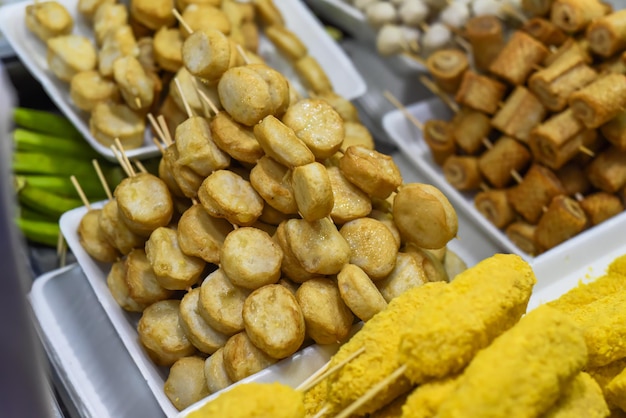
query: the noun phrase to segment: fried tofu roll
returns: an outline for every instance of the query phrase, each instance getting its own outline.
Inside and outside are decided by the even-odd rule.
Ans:
[[[515,173],[523,172],[531,162],[531,153],[525,145],[510,137],[500,137],[494,144],[493,147],[481,155],[478,160],[478,167],[482,176],[492,185],[497,188],[502,188],[510,185],[513,181]]]
[[[424,140],[430,149],[431,155],[435,163],[439,165],[443,165],[447,158],[456,153],[456,144],[454,139],[453,128],[452,124],[448,121],[435,119],[430,119],[424,123],[423,136]]]
[[[492,116],[497,111],[500,103],[506,92],[506,86],[502,83],[493,78],[479,74],[468,69],[464,74],[461,84],[454,98],[460,105],[469,107],[475,110],[483,112]]]
[[[55,1],[46,1],[42,2],[35,2],[34,4],[26,6],[25,13],[25,21],[26,27],[40,39],[45,42],[49,39],[57,36],[68,35],[72,32],[74,24],[74,20],[66,8],[61,4]]]
[[[607,12],[607,6],[598,0],[554,0],[550,14],[550,20],[567,33],[574,33],[584,30],[594,20],[604,16]]]
[[[508,189],[507,190],[509,201],[515,210],[528,222],[534,224],[538,221],[543,212],[543,208],[549,204],[553,197],[564,193],[563,187],[558,178],[552,170],[539,164],[532,164],[528,171],[524,176],[522,182]]]
[[[599,128],[603,136],[614,146],[618,149],[623,151],[626,150],[626,111],[622,111],[615,117],[608,122],[603,125]]]
[[[560,47],[567,39],[567,35],[559,28],[550,21],[542,17],[533,17],[522,24],[521,30],[527,33],[548,47]]]
[[[550,10],[553,0],[522,0],[521,3],[522,10],[526,11],[532,16],[543,16],[547,14]]]
[[[442,167],[442,170],[446,181],[456,189],[462,191],[466,191],[477,190],[483,181],[483,177],[479,168],[479,157],[468,155],[450,155],[445,161]]]
[[[588,177],[593,185],[601,190],[610,193],[616,193],[626,185],[626,151],[622,151],[611,147],[596,156],[587,168]]]
[[[609,121],[620,113],[626,106],[626,74],[609,73],[597,78],[591,83],[570,95],[568,102],[575,116],[589,129],[594,129]]]
[[[626,48],[626,10],[620,10],[598,18],[590,23],[586,31],[585,36],[589,43],[589,48],[596,54],[604,58],[607,58]]]
[[[527,222],[522,220],[518,220],[513,222],[506,227],[505,232],[506,235],[512,243],[529,255],[537,255],[539,252],[535,239],[536,225]]]
[[[545,306],[541,306],[525,315],[517,324],[497,338],[488,347],[477,353],[458,381],[456,389],[442,404],[436,417],[446,418],[462,416],[499,417],[536,417],[547,411],[559,398],[562,392],[584,366],[587,352],[582,332],[570,318],[556,310]]]
[[[487,138],[491,130],[491,122],[489,116],[482,112],[467,107],[461,109],[454,117],[452,121],[452,128],[453,138],[456,146],[467,154],[475,155],[482,151],[485,147],[485,138]]]
[[[579,202],[581,207],[585,213],[591,225],[596,225],[624,211],[624,206],[620,198],[616,195],[604,192],[597,192],[589,195]]]
[[[548,48],[543,44],[531,36],[521,30],[517,30],[511,36],[505,45],[489,66],[488,70],[492,74],[515,86],[525,84],[527,78],[534,68],[542,62],[549,53]]]
[[[572,162],[567,164],[557,171],[556,174],[563,186],[566,195],[573,196],[579,194],[583,195],[589,192],[591,188],[591,184],[585,172],[580,167],[577,163]]]
[[[466,36],[469,41],[472,48],[474,64],[477,70],[486,70],[499,53],[505,44],[503,32],[503,23],[497,16],[491,15],[483,15],[470,18],[465,26]]]
[[[515,220],[516,214],[508,200],[506,190],[500,189],[492,189],[477,193],[474,199],[474,205],[479,212],[496,227],[503,229]]]
[[[543,121],[547,113],[547,109],[537,96],[524,86],[516,86],[512,93],[509,94],[502,106],[496,113],[491,120],[491,125],[501,132],[522,142],[527,142],[532,128]]]
[[[454,94],[460,85],[463,74],[469,67],[469,61],[465,52],[453,49],[442,49],[434,52],[428,57],[426,62],[428,70],[435,80],[438,86],[446,93]]]
[[[588,220],[585,213],[577,201],[564,195],[558,195],[553,198],[545,211],[539,220],[535,232],[535,240],[541,252],[546,251],[571,238],[584,230],[588,225]]]

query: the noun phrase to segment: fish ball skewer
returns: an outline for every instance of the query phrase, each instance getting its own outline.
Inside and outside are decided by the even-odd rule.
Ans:
[[[188,256],[199,257],[208,263],[219,264],[219,251],[227,235],[233,230],[233,226],[226,220],[222,218],[217,218],[210,216],[200,204],[194,204],[181,215],[177,225],[178,241],[182,252]]]
[[[198,310],[200,314],[208,324],[217,330],[227,335],[231,335],[243,331],[245,327],[242,314],[244,303],[251,291],[242,287],[236,286],[229,280],[222,269],[218,269],[205,278],[200,287],[200,297],[198,303]]]
[[[164,392],[173,405],[180,411],[209,395],[210,393],[204,373],[204,367],[205,361],[203,357],[197,356],[189,356],[177,360],[171,367],[167,378],[164,384]]]
[[[181,326],[190,342],[201,352],[207,354],[212,354],[220,348],[226,343],[228,336],[215,329],[205,321],[203,317],[200,313],[199,304],[201,288],[196,287],[185,294],[181,300],[179,308],[180,322]]]
[[[125,260],[126,273],[125,279],[128,289],[129,296],[138,303],[143,304],[147,306],[161,300],[172,299],[174,296],[174,290],[166,289],[159,284],[157,280],[153,269],[146,255],[144,248],[134,248],[127,256]]]
[[[55,1],[45,1],[43,2],[37,2],[31,5],[26,6],[25,11],[25,21],[26,27],[40,39],[45,42],[49,39],[53,38],[57,36],[68,35],[72,32],[74,25],[74,21],[71,15],[63,5]]]

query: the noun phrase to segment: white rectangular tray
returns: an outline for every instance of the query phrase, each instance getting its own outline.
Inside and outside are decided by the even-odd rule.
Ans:
[[[31,1],[25,1],[6,5],[0,8],[0,29],[13,50],[29,71],[41,84],[44,89],[57,106],[76,127],[96,151],[111,161],[116,161],[114,154],[110,149],[100,144],[90,133],[87,113],[74,107],[69,94],[69,85],[56,78],[48,69],[46,58],[46,45],[25,27],[25,8]],[[301,0],[275,2],[286,20],[286,26],[296,34],[307,47],[309,54],[316,58],[329,77],[337,93],[351,101],[366,92],[366,84],[345,53],[327,33],[319,22],[303,4]],[[301,87],[290,64],[277,53],[275,48],[265,37],[261,35],[258,53],[264,58],[269,65],[280,71],[294,82],[297,87]],[[78,0],[57,0],[65,6],[74,18],[75,24],[73,33],[83,35],[93,40],[93,31],[77,11]],[[144,143],[141,147],[126,152],[129,158],[138,158],[143,159],[159,155],[159,150],[152,142],[150,132],[146,132]]]

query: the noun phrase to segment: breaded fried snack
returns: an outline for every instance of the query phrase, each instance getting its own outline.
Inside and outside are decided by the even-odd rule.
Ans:
[[[580,372],[563,390],[559,399],[542,417],[547,418],[560,418],[575,417],[602,418],[610,416],[610,412],[601,390],[598,384],[588,373]]]
[[[89,71],[95,69],[97,61],[96,49],[89,39],[83,36],[70,34],[59,36],[52,38],[47,41],[47,60],[48,66],[51,72],[60,79],[66,82],[70,82],[74,75],[83,71]]]
[[[26,6],[25,13],[25,21],[26,27],[44,42],[53,37],[64,35],[69,35],[72,31],[74,23],[73,18],[65,7],[61,4],[55,1],[45,1],[43,2],[35,2],[34,4]]]

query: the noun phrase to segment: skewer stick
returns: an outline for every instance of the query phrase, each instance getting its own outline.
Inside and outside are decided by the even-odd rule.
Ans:
[[[91,210],[91,206],[88,199],[85,194],[82,188],[74,175],[70,175],[70,179],[82,201],[83,205],[89,210]]]
[[[393,94],[386,89],[383,94],[392,104],[402,112],[409,121],[421,131],[425,130],[424,129],[424,125],[411,114],[401,102],[393,96]]]
[[[431,80],[423,75],[419,77],[420,82],[427,88],[436,95],[455,113],[459,112],[459,105],[450,98],[450,97],[440,90],[438,86]]]
[[[320,418],[324,416],[327,412],[329,408],[328,405],[326,405],[316,413],[312,418]]]
[[[364,394],[339,413],[335,418],[346,418],[353,414],[355,411],[373,398],[382,390],[401,376],[406,371],[407,367],[406,365],[402,365],[384,379],[379,382]]]
[[[192,118],[194,116],[190,106],[186,99],[179,81],[176,77],[174,80],[184,105],[188,118]]]
[[[512,18],[517,20],[523,24],[527,22],[529,18],[525,15],[519,10],[510,4],[509,3],[505,3],[500,6],[500,11],[504,13],[506,15]]]
[[[144,165],[137,159],[133,159],[133,162],[137,167],[141,173],[148,173],[148,171]]]
[[[151,113],[148,113],[147,116],[151,125],[161,142],[166,143],[165,135],[157,121]]]
[[[177,9],[173,8],[172,11],[173,14],[186,31],[190,34],[194,33],[193,32],[193,31],[189,25],[184,21],[184,19]]]
[[[161,153],[162,154],[166,153],[165,152],[165,150],[163,146],[159,140],[157,138],[153,137],[152,136],[152,141],[157,147]]]
[[[123,158],[118,150],[115,145],[111,145],[110,148],[115,156],[118,162],[128,177],[132,177],[132,175]]]
[[[135,97],[134,101],[135,101],[136,106],[140,109],[142,108],[142,103],[140,98],[139,97]]]
[[[236,45],[237,50],[241,56],[245,64],[250,64],[250,61],[242,46],[239,44]]]
[[[110,189],[106,179],[102,171],[97,159],[92,159],[92,163],[100,181],[107,196],[110,201],[113,198],[112,193]]]
[[[425,60],[420,56],[415,53],[409,52],[410,51],[406,51],[401,54],[421,65],[424,67],[428,67],[427,66],[426,60]]]
[[[174,140],[171,136],[170,131],[164,116],[160,114],[157,118],[159,124],[164,134],[165,141],[164,141],[168,146],[173,144]]]
[[[119,138],[115,138],[115,143],[120,152],[122,157],[130,171],[132,175],[133,176],[137,175],[136,174],[126,154]]]
[[[66,263],[67,247],[65,239],[62,233],[58,233],[57,248],[57,256],[59,260],[59,263],[58,267],[60,268],[65,267]]]
[[[328,362],[321,368],[315,373],[295,389],[298,391],[305,392],[309,390],[325,379],[330,376],[336,372],[352,360],[361,354],[365,351],[365,347],[361,347],[361,348],[353,353],[341,362],[329,369],[330,361]]]
[[[205,92],[200,89],[199,88],[196,78],[193,78],[193,82],[196,88],[198,94],[205,103],[210,107],[211,111],[217,115],[219,112],[219,110],[213,102],[207,95]]]
[[[582,144],[579,148],[580,151],[586,154],[591,157],[595,157],[595,153],[591,150],[583,145]]]

